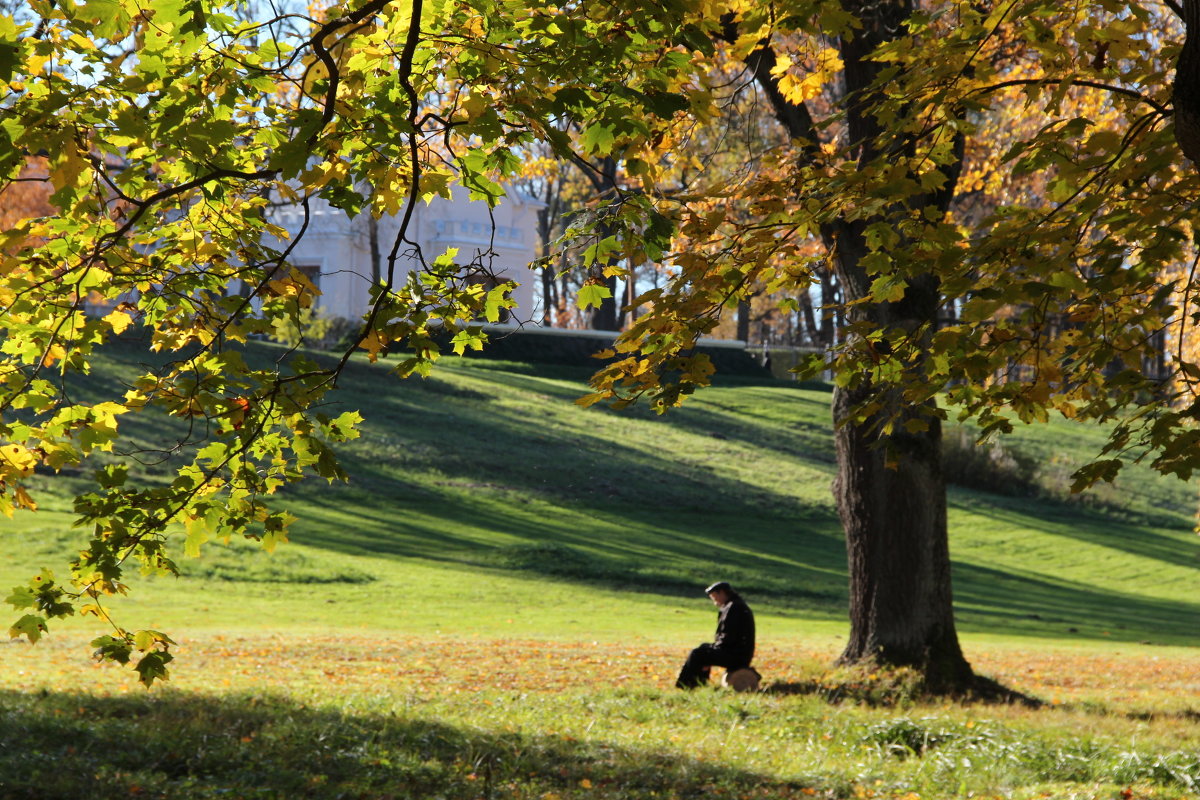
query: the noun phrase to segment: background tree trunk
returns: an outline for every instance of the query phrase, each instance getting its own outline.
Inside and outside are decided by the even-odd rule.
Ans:
[[[372,285],[377,287],[382,281],[382,260],[380,247],[379,226],[379,221],[372,213],[368,212],[367,217],[369,248],[371,267]]]
[[[618,319],[618,312],[617,299],[618,295],[618,279],[614,276],[606,278],[600,278],[612,294],[602,300],[599,306],[592,310],[589,325],[593,329],[605,331],[617,331],[621,328]]]
[[[600,330],[615,331],[620,330],[619,307],[621,296],[618,292],[618,280],[616,276],[605,277],[602,269],[615,263],[615,259],[608,259],[602,263],[598,261],[591,270],[592,279],[601,281],[610,290],[610,296],[603,299],[598,307],[592,309],[589,319],[589,327]],[[584,172],[592,183],[597,199],[602,202],[616,195],[618,165],[615,159],[607,157],[600,161],[596,169]],[[598,237],[603,238],[613,234],[609,225],[600,225],[598,229]]]
[[[547,178],[542,187],[542,206],[537,213],[538,243],[538,256],[545,259],[550,253],[553,240],[564,212],[562,200],[563,177],[559,174],[551,178]],[[554,280],[555,272],[548,263],[543,263],[540,272],[542,288],[542,326],[547,327],[553,326],[557,309],[557,294]]]
[[[799,296],[800,312],[805,338],[814,345],[822,345],[820,329],[810,293],[806,288]]]
[[[739,300],[737,310],[737,317],[735,338],[745,343],[749,344],[751,318],[751,304],[749,299],[744,298]]]
[[[836,331],[842,323],[840,310],[834,310],[838,297],[838,292],[833,280],[832,272],[826,270],[821,285],[821,301],[822,307],[820,323],[820,344],[827,348],[832,347],[836,342]]]

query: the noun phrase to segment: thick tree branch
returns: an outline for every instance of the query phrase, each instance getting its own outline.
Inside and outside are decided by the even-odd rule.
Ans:
[[[235,178],[249,180],[271,178],[278,174],[278,170],[260,170],[254,173],[220,168],[178,185],[165,188],[144,199],[126,198],[137,209],[120,228],[98,239],[90,259],[95,259],[109,244],[120,240],[132,229],[146,212],[165,199],[182,194],[218,179],[225,178]]]
[[[1182,15],[1186,29],[1186,36],[1177,61],[1172,104],[1174,108],[1175,136],[1184,155],[1195,164],[1200,164],[1200,0],[1183,0]]]
[[[816,152],[819,142],[815,124],[808,107],[802,102],[797,104],[788,100],[779,89],[779,78],[770,72],[778,60],[768,38],[764,38],[745,60],[745,64],[769,99],[775,116],[792,139],[802,141],[805,153],[812,154]],[[738,24],[730,14],[722,19],[722,28],[719,38],[730,43],[736,42],[739,37]]]
[[[1154,110],[1163,115],[1167,115],[1171,112],[1171,108],[1160,103],[1149,97],[1134,90],[1123,87],[1090,80],[1070,79],[1071,85],[1092,88],[1126,96],[1151,106]],[[1013,87],[1029,85],[1058,85],[1069,79],[1030,78],[1028,79],[1014,79],[976,89],[971,94],[985,94]]]
[[[400,81],[409,102],[409,107],[407,115],[410,165],[412,170],[409,197],[392,246],[387,258],[387,274],[384,283],[386,291],[381,291],[372,305],[354,340],[344,351],[336,366],[330,372],[330,378],[334,384],[353,354],[374,328],[385,303],[385,297],[394,285],[396,268],[401,245],[407,240],[407,232],[420,197],[421,168],[419,146],[420,125],[418,121],[420,114],[419,95],[412,83],[413,63],[417,47],[420,41],[420,27],[423,11],[423,0],[412,0],[412,10],[410,24],[397,66]]]
[[[340,74],[335,61],[324,45],[324,39],[345,27],[358,24],[381,10],[388,4],[389,0],[372,0],[361,8],[353,12],[329,21],[324,25],[310,38],[309,43],[313,51],[325,66],[329,75],[329,84],[326,91],[321,123],[309,138],[309,144],[314,143],[319,134],[334,118],[336,111],[336,102],[337,92],[340,81]],[[419,0],[414,3],[414,18],[419,18]]]

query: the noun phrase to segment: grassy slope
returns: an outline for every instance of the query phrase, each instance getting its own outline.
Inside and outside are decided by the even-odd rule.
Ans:
[[[433,379],[397,382],[379,366],[353,364],[331,410],[360,407],[367,419],[362,436],[344,455],[352,483],[330,486],[315,480],[291,491],[285,500],[301,516],[292,545],[272,557],[248,547],[209,546],[203,559],[184,563],[188,579],[156,582],[127,603],[152,626],[238,627],[249,609],[262,609],[276,626],[369,625],[419,631],[503,632],[572,637],[634,635],[694,638],[711,616],[696,589],[713,578],[727,578],[747,592],[763,620],[766,636],[839,635],[845,626],[845,554],[830,495],[833,470],[827,392],[783,383],[728,382],[708,390],[664,418],[638,408],[623,413],[575,407],[585,372],[448,358]],[[1200,608],[1195,590],[1200,543],[1189,529],[1193,490],[1135,467],[1103,500],[1123,510],[1109,514],[1075,504],[951,489],[950,520],[960,629],[969,636],[1020,636],[1079,642],[1111,640],[1196,646]],[[0,581],[18,579],[30,569],[61,562],[77,534],[65,532],[65,517],[42,511],[11,526],[32,533],[0,569]],[[1017,443],[1063,474],[1099,447],[1099,431],[1065,422],[1019,432]],[[100,369],[95,382],[112,390],[121,371],[110,364]],[[52,495],[69,487],[61,480],[46,487]],[[400,597],[419,596],[419,613]]]

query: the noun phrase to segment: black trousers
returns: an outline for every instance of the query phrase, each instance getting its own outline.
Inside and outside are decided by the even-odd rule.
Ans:
[[[744,654],[721,649],[707,643],[699,646],[692,650],[682,668],[677,679],[676,687],[688,689],[694,688],[707,684],[712,666],[719,666],[732,670],[748,667],[751,659]]]

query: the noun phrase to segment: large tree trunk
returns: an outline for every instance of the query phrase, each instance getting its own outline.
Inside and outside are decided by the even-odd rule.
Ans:
[[[922,674],[926,691],[955,692],[969,687],[975,677],[959,646],[954,621],[946,507],[946,491],[941,459],[941,426],[932,403],[924,407],[906,406],[898,391],[866,384],[834,390],[833,413],[836,421],[849,418],[856,406],[869,399],[882,402],[884,411],[863,422],[837,426],[834,440],[839,468],[834,485],[835,500],[846,537],[850,583],[850,638],[839,662],[912,667]],[[913,331],[936,318],[938,303],[937,281],[927,277],[913,280],[901,302],[855,306],[852,314],[884,329]],[[838,271],[861,271],[856,260],[862,249],[845,246]],[[883,417],[893,417],[892,433],[882,431]]]
[[[837,506],[846,533],[850,579],[851,637],[840,659],[845,663],[871,662],[914,667],[923,674],[927,688],[934,691],[953,690],[969,683],[973,675],[958,645],[953,616],[944,485],[940,460],[941,427],[933,419],[927,432],[916,434],[902,432],[882,439],[866,425],[840,426],[836,436],[837,456],[841,465],[835,483]],[[844,415],[871,390],[838,390],[834,392],[834,414]],[[917,417],[913,414],[902,414],[902,419]]]
[[[974,676],[959,647],[954,623],[944,481],[941,466],[941,428],[932,408],[905,408],[898,392],[864,383],[835,391],[833,406],[838,464],[835,493],[849,554],[851,635],[841,662],[915,667],[922,674],[928,691],[951,692],[969,688]],[[869,251],[863,233],[869,221],[835,221],[822,230],[849,323],[868,322],[872,329],[910,337],[920,330],[932,331],[937,325],[939,285],[931,275],[911,278],[900,302],[884,303],[869,301],[871,278],[861,264]],[[912,0],[845,0],[845,6],[863,25],[838,43],[844,64],[844,92],[841,99],[850,144],[863,167],[885,155],[876,148],[881,128],[872,112],[872,87],[881,65],[869,57],[879,45],[904,33],[904,21],[912,14]],[[778,62],[768,40],[746,60],[774,107],[775,116],[794,139],[815,143],[820,137],[807,106],[786,101],[770,68]],[[870,398],[882,402],[884,410],[865,422],[846,422],[857,405]],[[953,182],[938,195],[910,199],[913,207],[934,207],[944,212],[954,191]],[[898,424],[889,435],[878,423],[889,411],[898,413]],[[733,42],[738,31],[730,21],[723,36]],[[893,357],[881,347],[880,359]],[[897,216],[910,210],[898,207]]]
[[[882,402],[884,415],[896,415],[892,433],[882,430],[876,418],[837,426],[836,441],[839,469],[835,485],[836,501],[846,536],[850,578],[850,640],[840,660],[844,663],[868,662],[913,667],[922,673],[927,690],[952,691],[969,687],[974,673],[960,650],[954,622],[946,508],[946,488],[941,466],[941,426],[932,408],[906,407],[897,390],[863,385],[834,391],[834,415],[839,423],[847,419],[856,405],[869,397]],[[863,235],[864,221],[838,223],[825,233],[828,243],[836,243],[834,263],[851,322],[867,321],[876,329],[912,336],[919,329],[931,333],[937,326],[940,288],[936,278],[926,275],[909,279],[903,299],[895,303],[855,302],[870,296],[871,277],[860,264],[869,251]],[[901,34],[912,9],[911,0],[856,0],[850,4],[864,28],[840,43],[847,91],[847,124],[850,141],[857,145],[860,165],[882,156],[874,147],[881,128],[870,110],[871,87],[880,66],[869,55],[882,43]],[[941,196],[924,198],[924,205],[946,209],[952,188]],[[892,357],[886,348],[880,348],[880,359]]]

